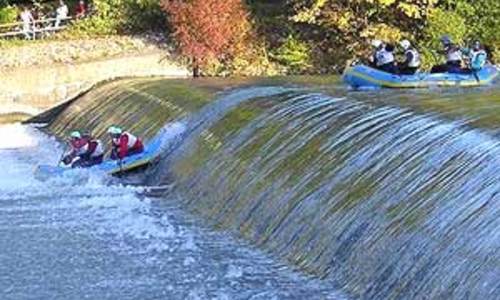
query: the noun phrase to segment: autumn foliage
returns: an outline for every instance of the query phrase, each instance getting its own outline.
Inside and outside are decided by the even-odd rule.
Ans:
[[[177,43],[180,54],[192,59],[194,70],[206,63],[211,59],[216,59],[220,61],[231,59],[231,57],[242,45],[247,38],[251,28],[246,9],[241,0],[162,0],[162,8],[167,13],[169,22],[173,32],[173,36]]]

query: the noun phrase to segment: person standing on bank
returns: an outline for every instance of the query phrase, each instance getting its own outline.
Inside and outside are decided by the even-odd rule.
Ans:
[[[62,24],[68,17],[69,11],[68,7],[64,2],[63,0],[60,0],[59,5],[59,6],[56,10],[56,18],[54,26],[55,28],[59,28]]]
[[[26,40],[27,39],[33,39],[34,37],[34,18],[30,10],[26,5],[20,15],[20,18],[22,22],[22,32],[24,35]]]

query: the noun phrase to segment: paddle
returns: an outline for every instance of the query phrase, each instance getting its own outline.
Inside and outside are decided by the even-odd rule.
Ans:
[[[471,71],[471,72],[476,80],[476,81],[479,85],[480,81],[479,76],[478,77],[477,71],[479,70],[474,69],[472,65],[472,61],[470,60],[473,58],[469,58],[468,62],[468,66]]]
[[[123,161],[119,154],[119,152],[115,147],[114,149],[113,147],[111,156],[112,158],[114,157],[118,159],[118,163],[119,169],[118,177],[122,177],[123,173]]]
[[[64,146],[63,151],[61,154],[57,164],[59,166],[64,158],[65,155],[67,151],[68,147],[68,146],[67,142],[64,142]]]
[[[123,173],[123,162],[121,157],[119,157],[119,169],[120,167],[119,177],[122,177]]]
[[[470,58],[467,61],[467,65],[469,69],[474,77],[477,83],[480,83],[480,81],[479,77],[477,73],[477,70],[473,68],[470,53],[466,56]]]
[[[472,69],[472,67],[470,67],[471,70],[473,75],[476,80],[477,83],[480,83],[480,80],[476,70]]]

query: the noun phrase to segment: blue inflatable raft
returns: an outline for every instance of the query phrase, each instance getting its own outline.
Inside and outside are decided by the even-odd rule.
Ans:
[[[174,144],[173,142],[177,137],[181,136],[185,129],[184,125],[177,123],[172,123],[165,127],[152,139],[147,143],[143,152],[138,154],[133,155],[126,157],[120,161],[107,159],[102,163],[89,168],[88,169],[96,170],[111,175],[119,175],[150,164],[154,164],[160,157],[161,153]],[[69,171],[76,170],[68,167],[48,165],[38,165],[35,170],[35,178],[43,180],[56,176],[60,176]]]
[[[344,72],[343,77],[344,82],[356,89],[371,88],[423,88],[439,86],[454,86],[465,87],[485,85],[490,83],[495,79],[498,74],[498,70],[496,66],[492,65],[487,65],[475,74],[441,73],[418,73],[414,75],[397,75],[378,70],[362,64],[358,64],[347,68]]]

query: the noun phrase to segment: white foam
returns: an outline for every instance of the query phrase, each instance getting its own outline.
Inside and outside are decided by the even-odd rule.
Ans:
[[[190,256],[188,256],[184,259],[183,264],[184,266],[188,266],[194,264],[196,261],[196,259]]]
[[[29,128],[18,123],[13,124],[0,125],[0,149],[14,149],[30,147],[35,147],[38,145],[36,136],[35,138]]]
[[[30,127],[19,124],[8,124],[0,126],[0,165],[2,169],[0,173],[0,199],[3,199],[5,194],[17,192],[21,194],[28,193],[30,189],[39,190],[48,190],[41,183],[34,179],[33,174],[34,168],[39,162],[52,163],[56,163],[62,150],[55,141],[44,134]]]
[[[186,234],[184,239],[183,243],[180,248],[182,250],[189,250],[194,251],[198,249],[198,246],[197,246],[193,236],[190,234]]]
[[[208,295],[206,295],[206,292],[201,287],[190,291],[189,292],[186,298],[188,300],[197,300],[208,299]]]
[[[161,147],[163,150],[167,150],[170,146],[175,145],[175,141],[181,138],[182,136],[186,131],[187,127],[184,123],[180,122],[173,122],[167,124],[162,128],[159,130],[158,134],[161,138]]]
[[[101,234],[113,234],[120,238],[130,238],[138,240],[152,240],[149,249],[159,252],[164,248],[160,240],[175,237],[176,229],[170,223],[167,216],[160,218],[150,215],[151,200],[145,199],[139,199],[136,193],[142,189],[137,187],[113,186],[108,185],[109,176],[87,169],[77,169],[66,172],[61,176],[56,176],[42,183],[34,178],[34,167],[39,164],[56,164],[63,150],[54,139],[33,128],[17,124],[0,126],[1,141],[0,156],[0,165],[5,166],[0,175],[0,200],[21,201],[30,201],[27,199],[45,199],[43,203],[38,203],[36,209],[42,209],[73,208],[82,210],[83,217],[91,219],[96,231]],[[184,125],[173,123],[167,131],[172,137],[183,131]],[[7,209],[28,210],[35,209],[31,201],[25,204]],[[75,220],[76,224],[83,220]]]
[[[229,265],[225,276],[227,278],[241,278],[243,275],[243,268],[239,266]]]

